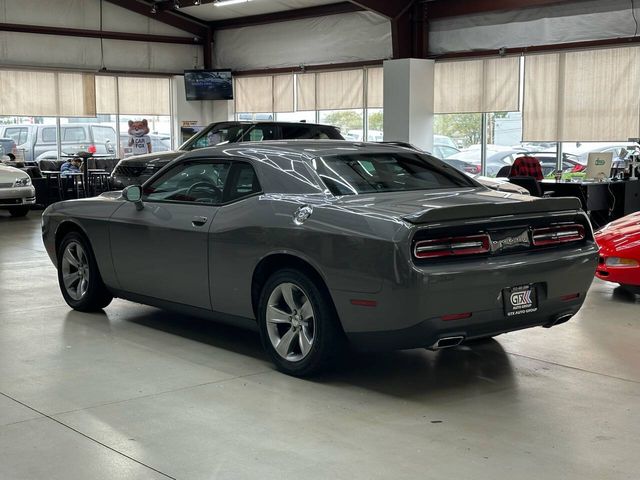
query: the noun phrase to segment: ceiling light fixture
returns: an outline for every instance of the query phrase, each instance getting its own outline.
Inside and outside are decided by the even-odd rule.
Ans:
[[[174,7],[175,9],[179,9],[181,6],[180,2],[178,1],[180,0],[174,0]]]
[[[236,4],[242,3],[246,3],[253,0],[217,0],[214,4],[214,6],[218,7]]]
[[[199,6],[201,4],[201,0],[194,0],[193,4],[195,5],[193,6]]]
[[[151,12],[152,14],[156,14],[158,11],[156,4],[155,3],[152,5]]]

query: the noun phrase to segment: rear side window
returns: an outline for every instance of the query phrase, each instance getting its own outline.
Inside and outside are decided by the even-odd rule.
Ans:
[[[114,144],[116,143],[116,135],[115,131],[112,127],[106,126],[91,126],[92,133],[94,142],[99,143],[103,143],[110,142]]]
[[[233,201],[260,192],[261,188],[256,174],[254,169],[250,164],[244,163],[237,163],[232,168],[229,179],[225,201]]]
[[[47,143],[55,143],[56,141],[56,128],[54,127],[45,127],[47,128],[43,128],[41,132],[42,142]]]
[[[254,142],[258,141],[273,140],[279,139],[276,132],[277,127],[274,125],[257,125],[248,132],[244,134],[241,141],[247,142],[248,141]]]
[[[12,139],[16,144],[16,145],[20,145],[26,143],[28,136],[28,132],[27,128],[21,127],[23,128],[9,127],[5,129],[4,136]]]
[[[63,127],[62,132],[63,130],[63,141],[77,142],[80,141],[86,141],[86,133],[84,127]]]
[[[301,125],[284,125],[281,127],[282,131],[282,139],[334,139],[339,140],[343,138],[335,128],[327,127],[320,127],[312,125],[299,124]]]

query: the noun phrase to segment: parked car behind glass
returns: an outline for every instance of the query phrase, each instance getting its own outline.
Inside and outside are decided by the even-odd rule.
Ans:
[[[158,153],[154,151],[149,154],[134,156],[121,160],[113,171],[111,178],[112,186],[117,189],[123,188],[129,185],[142,184],[161,168],[174,159],[187,152],[222,144],[255,141],[287,139],[321,139],[344,140],[337,127],[301,122],[296,123],[290,122],[232,121],[212,124],[195,135],[182,145],[176,151],[162,152]]]
[[[88,151],[90,147],[94,145],[96,154],[116,154],[117,141],[116,132],[112,126],[93,123],[69,123],[60,125],[62,151],[69,153],[75,153],[79,151]],[[45,152],[57,152],[57,140],[56,125],[28,124],[21,125],[0,125],[0,137],[8,137],[15,141],[18,150],[24,150],[24,161],[33,162]]]

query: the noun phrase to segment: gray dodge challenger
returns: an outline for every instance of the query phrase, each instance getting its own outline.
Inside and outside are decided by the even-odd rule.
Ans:
[[[75,310],[94,311],[106,307],[115,297],[260,330],[264,347],[279,370],[293,375],[306,376],[327,367],[348,347],[371,350],[452,347],[464,342],[535,326],[551,327],[567,321],[582,305],[596,269],[598,250],[588,218],[575,198],[537,198],[490,190],[436,158],[400,146],[334,141],[283,141],[226,145],[187,153],[165,166],[142,185],[88,199],[64,201],[50,206],[43,214],[43,240],[56,269],[64,300]]]

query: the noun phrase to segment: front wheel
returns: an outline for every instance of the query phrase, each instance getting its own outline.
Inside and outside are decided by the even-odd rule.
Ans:
[[[273,274],[266,283],[262,291],[259,304],[259,324],[263,345],[273,362],[280,371],[295,376],[308,376],[326,369],[340,356],[345,346],[344,335],[340,327],[335,309],[327,293],[320,289],[316,283],[300,270],[284,269]]]
[[[29,207],[21,206],[17,206],[19,207],[10,207],[9,210],[11,216],[14,217],[23,217],[27,215],[29,211]]]
[[[60,289],[67,304],[75,310],[89,312],[100,310],[108,305],[113,298],[102,281],[95,258],[88,242],[83,236],[75,232],[71,232],[64,237],[58,251],[58,277]]]

